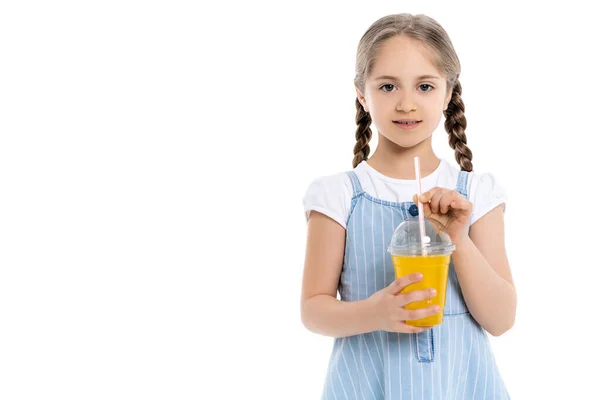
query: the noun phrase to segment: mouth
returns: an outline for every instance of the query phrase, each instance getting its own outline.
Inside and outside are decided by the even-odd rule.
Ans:
[[[415,127],[419,125],[422,121],[423,120],[401,120],[397,121],[392,121],[402,129],[410,129]]]

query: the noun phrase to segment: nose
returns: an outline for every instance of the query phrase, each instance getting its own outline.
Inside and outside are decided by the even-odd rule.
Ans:
[[[406,93],[399,98],[396,107],[397,111],[402,111],[408,113],[416,110],[416,104],[413,97]]]

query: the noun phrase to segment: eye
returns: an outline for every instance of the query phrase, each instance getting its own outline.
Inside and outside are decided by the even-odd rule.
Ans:
[[[418,87],[424,92],[427,92],[433,90],[433,86],[432,86],[428,84],[422,84]]]
[[[380,91],[381,89],[382,91],[387,93],[392,91],[394,87],[394,85],[390,84],[385,84],[380,87]],[[386,90],[383,88],[388,88],[391,90]]]

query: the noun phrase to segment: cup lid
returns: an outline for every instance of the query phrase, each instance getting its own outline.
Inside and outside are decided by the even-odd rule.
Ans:
[[[387,251],[393,255],[423,255],[425,249],[426,255],[449,255],[455,250],[455,246],[451,241],[449,236],[445,233],[437,230],[427,218],[424,218],[425,224],[425,234],[430,240],[426,243],[424,248],[422,244],[418,217],[412,217],[405,220],[398,225],[393,234]]]

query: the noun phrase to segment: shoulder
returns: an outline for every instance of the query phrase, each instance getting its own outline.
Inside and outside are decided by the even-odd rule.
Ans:
[[[469,200],[473,205],[473,214],[471,220],[471,224],[475,223],[480,218],[498,206],[502,205],[504,210],[508,198],[507,193],[502,182],[498,179],[496,175],[490,172],[471,172],[469,182]]]
[[[309,185],[303,201],[310,200],[311,196],[319,196],[323,195],[334,196],[347,193],[352,194],[352,183],[349,174],[346,172],[341,172],[336,174],[318,177],[312,181]]]
[[[310,212],[314,210],[324,214],[336,221],[345,228],[346,224],[347,216],[349,212],[353,194],[352,182],[347,172],[341,172],[336,174],[323,176],[314,179],[309,185],[304,196],[303,201],[304,209],[307,220]]]
[[[466,178],[466,182],[460,182],[461,173],[460,169],[457,165],[446,160],[442,161],[446,164],[440,173],[444,174],[443,180],[447,182],[452,182],[455,188],[461,185],[465,185],[468,195],[468,199],[473,205],[473,214],[471,220],[471,225],[483,216],[501,204],[505,207],[507,199],[507,193],[501,181],[497,178],[495,174],[488,172],[481,172],[473,171],[462,175]]]

